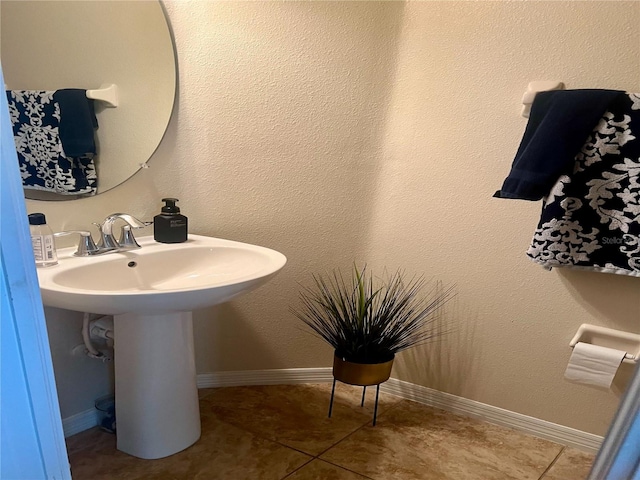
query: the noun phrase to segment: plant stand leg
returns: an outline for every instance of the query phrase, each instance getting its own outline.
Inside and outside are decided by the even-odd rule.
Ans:
[[[363,388],[363,391],[361,403],[361,407],[363,407],[364,406],[366,390],[367,387],[365,385]]]
[[[336,380],[334,377],[333,383],[331,397],[328,415],[328,418],[331,418],[335,391],[336,381]]]
[[[374,410],[373,425],[374,426],[376,425],[377,413],[378,406],[378,402],[380,385],[379,383],[376,388],[376,394]]]

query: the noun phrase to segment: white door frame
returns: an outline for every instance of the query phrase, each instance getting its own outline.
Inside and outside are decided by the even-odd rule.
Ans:
[[[40,478],[65,480],[71,478],[60,413],[48,337],[29,232],[24,197],[9,115],[6,96],[2,93],[0,100],[0,262],[2,266],[1,290],[2,312],[0,335],[2,342],[0,357],[2,372],[0,380],[1,449],[0,454],[0,479]],[[0,83],[5,84],[0,68]]]

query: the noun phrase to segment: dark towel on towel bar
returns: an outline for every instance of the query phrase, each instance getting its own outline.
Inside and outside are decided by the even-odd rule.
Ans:
[[[535,262],[549,269],[560,266],[640,277],[640,94],[613,92],[605,110],[595,122],[582,145],[571,159],[569,171],[564,171],[554,180],[552,188],[546,192],[540,220],[527,254]],[[555,143],[562,134],[560,130],[551,141]]]
[[[512,168],[501,189],[495,193],[493,197],[536,201],[546,196],[560,175],[567,173],[573,168],[574,158],[597,123],[613,100],[625,92],[610,90],[568,90],[541,92],[536,95],[524,135],[512,165]]]
[[[67,157],[81,157],[89,154],[96,155],[96,150],[94,130],[98,128],[97,121],[94,110],[94,101],[86,97],[86,90],[78,89],[63,89],[55,91],[53,97],[54,101],[58,103],[60,108],[59,134],[64,152]]]

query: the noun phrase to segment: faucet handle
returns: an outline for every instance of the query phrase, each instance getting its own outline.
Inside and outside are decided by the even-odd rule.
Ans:
[[[81,257],[88,256],[96,255],[100,253],[104,253],[107,251],[98,247],[97,247],[89,231],[77,230],[68,230],[70,231],[65,231],[54,233],[54,237],[58,237],[65,236],[72,234],[80,234],[80,240],[77,249],[77,251],[72,255]]]
[[[131,225],[126,225],[122,227],[120,239],[119,238],[118,243],[122,249],[131,249],[142,248],[137,242],[133,234]],[[141,227],[133,227],[136,228],[143,228]]]

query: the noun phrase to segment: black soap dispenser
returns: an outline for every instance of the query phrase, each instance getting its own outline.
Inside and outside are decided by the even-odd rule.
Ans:
[[[178,199],[172,198],[163,198],[162,201],[166,203],[162,208],[160,214],[154,217],[154,240],[161,243],[180,243],[187,241],[188,224],[188,220],[186,216],[180,214],[180,209],[176,205]]]

